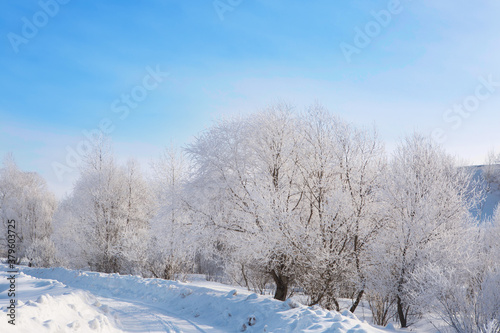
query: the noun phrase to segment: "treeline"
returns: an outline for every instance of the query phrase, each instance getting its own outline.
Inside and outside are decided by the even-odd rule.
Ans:
[[[485,191],[500,183],[499,156],[492,155],[483,179],[474,178],[469,169],[458,167],[456,160],[426,137],[414,133],[402,140],[391,156],[387,155],[374,129],[360,129],[332,115],[318,104],[298,114],[285,104],[280,104],[258,113],[217,122],[182,151],[167,149],[152,165],[147,177],[133,160],[122,166],[114,158],[109,140],[100,138],[85,158],[71,195],[57,204],[39,175],[20,171],[10,157],[5,160],[0,176],[0,210],[5,229],[6,217],[18,220],[18,251],[33,266],[61,265],[92,270],[173,279],[185,273],[221,274],[232,282],[260,292],[273,287],[275,299],[286,300],[293,292],[304,295],[310,305],[318,304],[329,309],[340,310],[339,298],[353,299],[349,310],[354,312],[362,300],[368,300],[376,324],[385,325],[394,316],[404,328],[428,312],[438,316],[458,332],[500,332],[500,212],[498,208],[492,220],[479,223],[470,212],[479,208]]]

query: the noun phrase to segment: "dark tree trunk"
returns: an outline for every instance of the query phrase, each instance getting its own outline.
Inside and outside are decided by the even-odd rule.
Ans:
[[[248,291],[250,291],[251,290],[249,284],[247,277],[246,278],[245,268],[243,264],[241,264],[241,269],[243,280],[244,278],[245,285]]]
[[[360,290],[362,291],[359,291],[355,301],[352,305],[349,312],[354,313],[362,298],[364,294],[364,290]]]
[[[274,299],[285,301],[288,294],[288,277],[282,276],[281,274],[277,274],[273,271],[271,274],[276,285],[276,291],[274,297]]]
[[[399,296],[397,298],[397,310],[400,323],[402,328],[406,328],[407,326],[407,310],[406,313],[405,313],[402,302]]]
[[[325,305],[328,310],[335,309],[338,313],[340,310],[340,306],[338,302],[334,296],[330,295]],[[333,305],[335,306],[332,306]]]

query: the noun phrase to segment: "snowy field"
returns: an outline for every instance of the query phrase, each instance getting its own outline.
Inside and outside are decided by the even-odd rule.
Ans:
[[[320,308],[302,306],[292,301],[280,302],[265,296],[260,296],[242,289],[211,282],[202,282],[185,283],[155,279],[145,279],[133,276],[76,271],[59,268],[49,269],[39,269],[20,267],[21,272],[16,277],[16,300],[17,298],[15,328],[7,322],[7,291],[9,287],[7,270],[7,266],[2,264],[0,268],[1,273],[0,294],[2,317],[0,324],[0,332],[169,332],[358,332],[397,332],[389,328],[376,328],[347,312],[326,311]]]

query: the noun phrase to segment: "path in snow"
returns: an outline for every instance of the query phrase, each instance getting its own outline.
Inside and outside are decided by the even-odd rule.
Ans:
[[[6,265],[0,265],[0,303],[2,315],[0,321],[0,332],[24,332],[28,333],[37,332],[69,332],[73,331],[90,332],[198,332],[222,332],[205,325],[198,325],[188,320],[182,319],[172,315],[165,309],[142,302],[116,298],[100,297],[84,290],[67,286],[57,280],[36,278],[24,273],[16,274],[15,289],[17,304],[16,308],[15,325],[9,324],[6,314],[10,299],[8,292],[10,285]]]
[[[126,332],[208,332],[222,332],[206,325],[198,325],[189,320],[179,318],[169,313],[164,309],[145,304],[141,304],[141,302],[133,302],[104,298],[98,298],[101,302],[110,308],[110,314],[116,318],[118,328]]]

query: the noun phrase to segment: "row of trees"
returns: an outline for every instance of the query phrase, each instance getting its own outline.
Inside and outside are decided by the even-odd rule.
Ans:
[[[122,166],[115,160],[107,139],[100,140],[86,159],[71,195],[60,202],[58,208],[39,176],[19,171],[9,158],[0,175],[0,209],[4,218],[13,214],[26,227],[22,234],[23,253],[36,265],[64,264],[72,267],[172,279],[183,273],[223,273],[225,277],[250,289],[263,291],[273,286],[275,299],[284,300],[294,293],[305,295],[309,304],[340,310],[339,298],[353,299],[349,308],[353,313],[363,299],[368,301],[377,324],[385,325],[394,314],[404,328],[427,311],[437,314],[458,332],[500,330],[500,246],[496,240],[500,234],[500,209],[492,221],[479,224],[470,213],[481,201],[483,187],[467,168],[458,167],[455,160],[427,138],[414,134],[403,140],[391,156],[387,157],[374,129],[359,129],[332,115],[318,104],[298,115],[285,103],[252,115],[221,121],[202,133],[182,153],[169,149],[151,165],[151,173],[146,177],[134,160]],[[485,173],[489,185],[494,183],[495,169],[492,165]],[[29,187],[29,194],[21,194]]]

